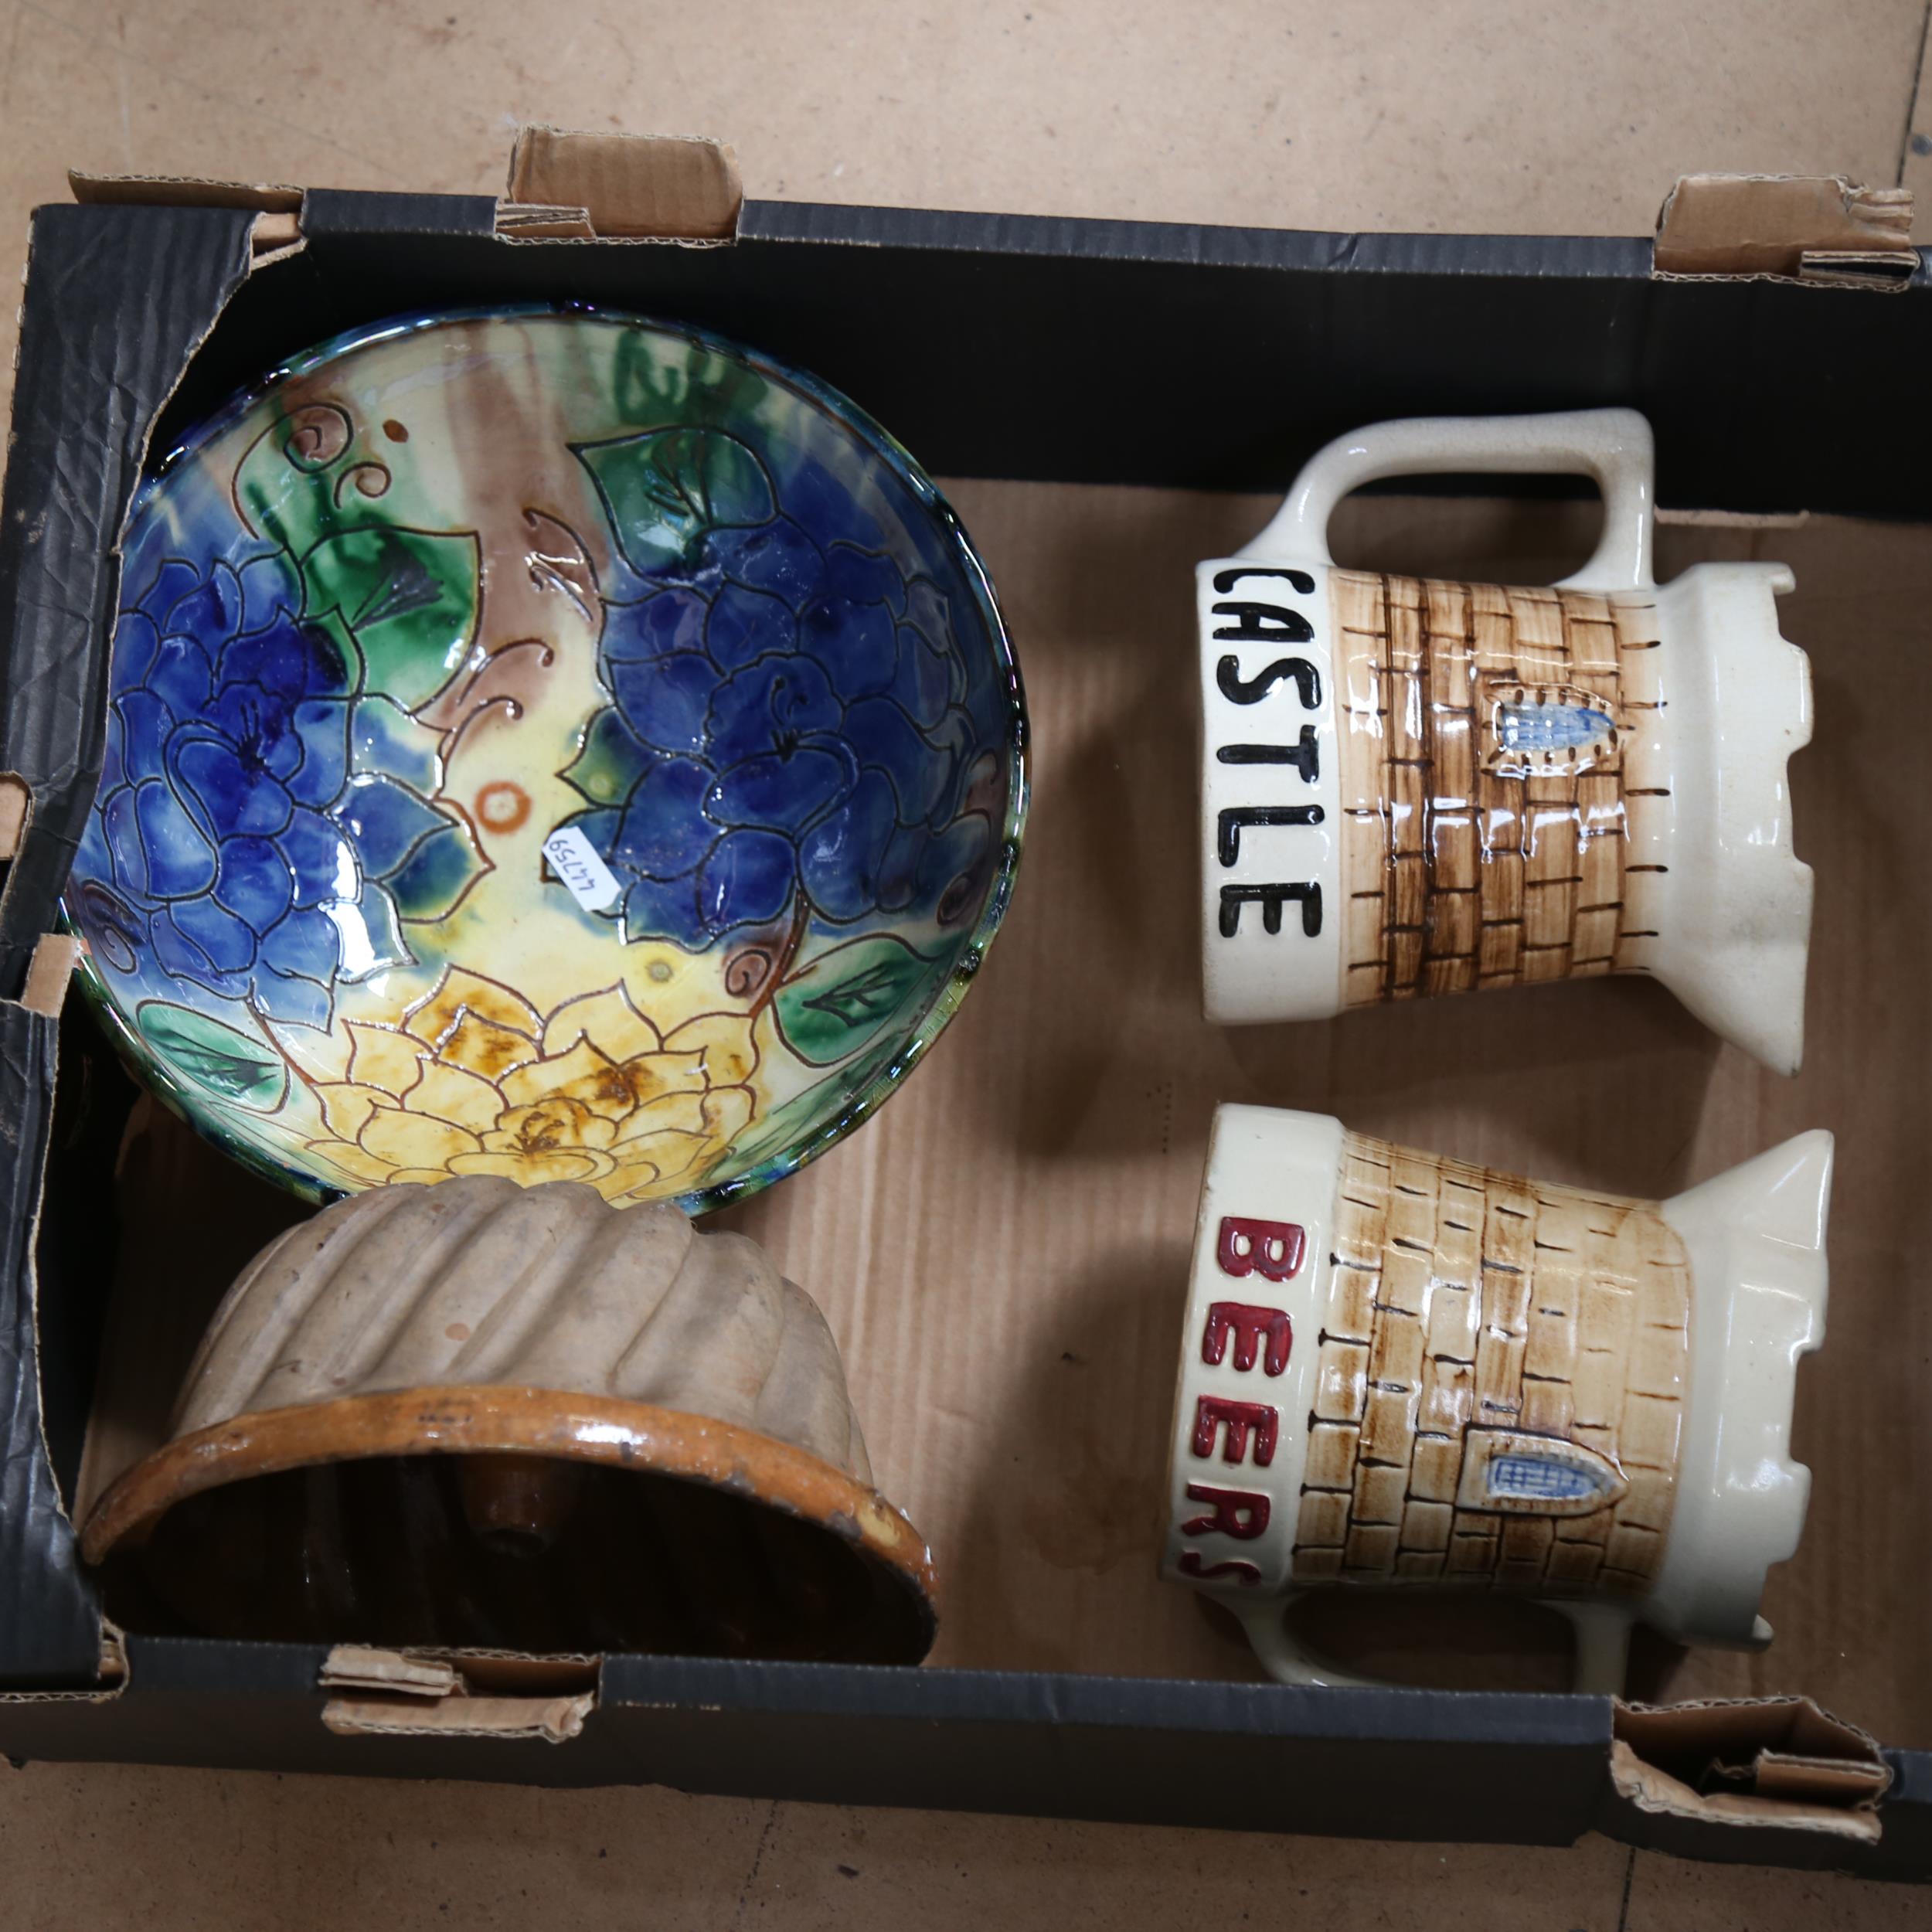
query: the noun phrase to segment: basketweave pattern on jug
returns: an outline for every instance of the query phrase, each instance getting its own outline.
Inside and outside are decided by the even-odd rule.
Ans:
[[[1338,638],[1346,1004],[1648,968],[1660,917],[1659,866],[1631,856],[1655,849],[1669,803],[1654,594],[1519,589],[1336,570],[1331,579]],[[1549,707],[1600,706],[1611,727],[1596,743],[1512,756],[1498,731],[1502,708],[1512,703],[1547,717]]]
[[[1657,1574],[1671,1518],[1689,1366],[1690,1273],[1682,1241],[1650,1205],[1535,1182],[1349,1134],[1345,1143],[1328,1304],[1323,1325],[1292,1566],[1295,1581],[1488,1587],[1543,1596],[1640,1594]],[[1621,1476],[1614,1498],[1588,1513],[1520,1498],[1483,1509],[1465,1507],[1468,1461],[1500,1430],[1595,1451]]]

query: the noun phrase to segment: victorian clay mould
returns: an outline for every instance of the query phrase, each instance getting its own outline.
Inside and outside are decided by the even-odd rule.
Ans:
[[[833,1338],[815,1304],[743,1236],[699,1234],[668,1205],[613,1209],[589,1186],[469,1176],[431,1187],[406,1184],[359,1195],[288,1230],[247,1267],[223,1301],[186,1379],[168,1441],[110,1487],[83,1528],[84,1555],[108,1566],[109,1600],[198,1634],[266,1639],[469,1645],[554,1652],[612,1650],[910,1663],[924,1655],[935,1629],[930,1557],[917,1531],[876,1490]]]
[[[1006,905],[1024,808],[1023,717],[1016,669],[982,568],[949,508],[906,451],[840,395],[750,350],[689,329],[580,310],[426,315],[366,330],[306,353],[187,439],[137,498],[124,546],[103,778],[63,902],[87,949],[86,984],[128,1060],[159,1094],[231,1154],[311,1199],[371,1185],[475,1174],[587,1182],[610,1199],[713,1206],[778,1179],[866,1117],[925,1049],[964,995]]]

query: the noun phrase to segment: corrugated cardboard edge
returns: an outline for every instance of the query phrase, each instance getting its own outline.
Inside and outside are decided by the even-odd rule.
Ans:
[[[1780,530],[1801,529],[1810,521],[1811,512],[1805,510],[1779,512],[1742,512],[1711,509],[1672,509],[1659,506],[1654,514],[1657,526],[1752,530]]]
[[[454,1696],[432,1704],[413,1704],[408,1699],[332,1698],[325,1706],[321,1721],[330,1732],[343,1736],[462,1736],[537,1740],[560,1745],[580,1735],[595,1699],[590,1693],[547,1699]]]
[[[0,1705],[67,1703],[104,1704],[124,1696],[131,1682],[124,1637],[120,1628],[104,1618],[100,1627],[98,1683],[89,1688],[20,1690],[0,1689]]]
[[[1658,212],[1652,271],[1663,279],[1745,277],[1891,291],[1901,290],[1918,270],[1920,260],[1910,243],[1914,196],[1908,188],[1869,188],[1841,176],[1692,175],[1679,178]]]
[[[359,1645],[342,1645],[332,1650],[323,1665],[318,1680],[325,1689],[367,1691],[386,1695],[405,1694],[435,1699],[451,1695],[462,1689],[462,1678],[453,1665],[442,1660],[413,1658],[397,1652]]]
[[[338,1735],[472,1736],[564,1743],[579,1736],[597,1701],[596,1689],[568,1689],[570,1680],[595,1676],[595,1662],[588,1658],[539,1659],[481,1653],[414,1655],[358,1645],[340,1645],[326,1657],[318,1677],[321,1689],[333,1692],[321,1713],[324,1726]],[[529,1694],[508,1694],[489,1682],[499,1675],[512,1683],[526,1676],[564,1685]]]
[[[735,151],[729,144],[710,137],[573,131],[534,124],[521,129],[512,147],[506,192],[498,205],[495,226],[499,238],[512,242],[604,240],[716,247],[734,241],[744,199]],[[253,251],[257,267],[300,246],[306,190],[288,184],[226,182],[196,177],[94,175],[70,171],[69,187],[77,202],[135,205],[217,206],[256,210]]]
[[[499,205],[498,232],[507,239],[569,238],[582,232],[570,225],[574,215],[598,238],[717,244],[735,240],[744,196],[735,152],[728,144],[708,137],[578,132],[532,124],[520,131],[512,149],[505,201]]]
[[[1793,1696],[1649,1706],[1615,1702],[1611,1770],[1615,1795],[1639,1811],[1702,1823],[1789,1830],[1873,1845],[1883,1832],[1879,1806],[1893,1776],[1876,1740],[1862,1729],[1826,1713],[1808,1698]],[[1699,1769],[1702,1791],[1655,1761],[1661,1757]]]
[[[86,205],[182,206],[254,209],[258,216],[251,233],[251,257],[255,267],[278,260],[301,247],[301,218],[305,191],[288,185],[215,181],[204,178],[152,175],[95,175],[70,169],[67,179],[75,202]]]
[[[299,214],[304,190],[287,184],[234,182],[198,177],[137,175],[100,175],[70,169],[67,178],[74,200],[83,204],[187,206],[252,208],[261,212]]]
[[[573,207],[516,204],[499,201],[496,216],[497,233],[503,239],[513,241],[545,240],[581,240],[597,239],[587,210]]]

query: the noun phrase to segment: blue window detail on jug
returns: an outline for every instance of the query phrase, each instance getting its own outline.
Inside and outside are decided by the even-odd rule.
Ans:
[[[1514,677],[1490,681],[1483,727],[1485,768],[1498,777],[1573,776],[1599,767],[1614,767],[1628,726],[1608,696],[1594,690],[1564,684],[1529,685]]]
[[[1614,720],[1607,711],[1573,702],[1534,701],[1523,703],[1504,703],[1498,707],[1498,737],[1504,751],[1521,754],[1572,751],[1606,745],[1614,738]]]
[[[1577,1501],[1601,1493],[1605,1487],[1592,1472],[1571,1462],[1519,1453],[1495,1455],[1487,1468],[1490,1495],[1526,1501]]]

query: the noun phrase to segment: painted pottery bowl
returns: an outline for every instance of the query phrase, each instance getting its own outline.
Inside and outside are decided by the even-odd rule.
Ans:
[[[470,1173],[585,1182],[615,1202],[670,1197],[696,1212],[780,1179],[865,1118],[929,1045],[961,999],[1006,905],[1025,805],[1024,716],[1016,669],[982,566],[947,504],[906,453],[841,396],[747,349],[692,330],[584,310],[431,315],[359,332],[303,355],[186,440],[137,498],[125,539],[103,778],[64,901],[98,1009],[145,1080],[230,1154],[308,1196]]]
[[[89,1514],[83,1536],[88,1560],[106,1564],[109,1598],[145,1626],[270,1641],[427,1644],[552,1651],[631,1651],[909,1664],[924,1656],[935,1632],[931,1558],[919,1532],[876,1488],[835,1340],[818,1308],[745,1236],[699,1234],[668,1204],[613,1209],[587,1186],[475,1176],[361,1193],[286,1231],[243,1270],[215,1317],[182,1388],[167,1441],[118,1476]]]

